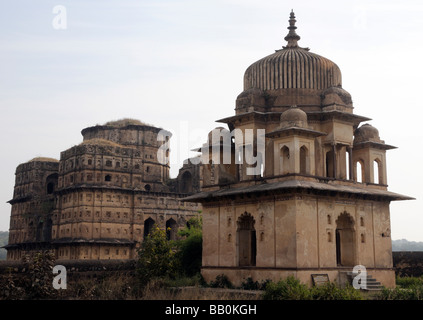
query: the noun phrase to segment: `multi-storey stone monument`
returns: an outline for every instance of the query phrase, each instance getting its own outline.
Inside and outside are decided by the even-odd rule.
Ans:
[[[395,286],[395,276],[392,267],[391,233],[389,205],[391,201],[411,198],[387,191],[386,150],[395,148],[381,140],[378,130],[369,124],[359,125],[371,119],[354,114],[351,95],[342,88],[341,71],[335,63],[298,45],[294,14],[292,11],[284,47],[249,66],[244,73],[244,91],[237,97],[235,115],[217,121],[228,125],[229,130],[219,127],[212,132],[208,149],[203,147],[203,179],[202,192],[192,196],[186,200],[203,203],[203,277],[209,282],[224,273],[236,285],[249,277],[257,281],[269,279],[276,281],[291,275],[306,283],[312,284],[312,275],[324,275],[331,281],[341,281],[357,265],[364,265],[369,273],[387,287]],[[230,153],[228,160],[224,161],[225,150]],[[254,139],[245,139],[252,131]],[[255,163],[248,161],[248,153]],[[213,132],[220,134],[213,138]]]
[[[157,137],[161,129],[133,120],[126,119],[82,129],[83,143],[61,152],[60,160],[45,158],[36,158],[17,167],[13,199],[9,201],[12,206],[11,214],[9,243],[7,247],[8,260],[19,260],[24,253],[31,250],[54,249],[58,259],[134,259],[135,251],[154,225],[167,229],[169,239],[175,239],[178,228],[184,226],[191,217],[198,215],[200,208],[195,204],[181,202],[180,199],[193,191],[192,184],[187,188],[189,171],[183,171],[184,177],[180,177],[178,181],[185,188],[173,187],[169,177],[169,165],[157,158],[163,141]]]

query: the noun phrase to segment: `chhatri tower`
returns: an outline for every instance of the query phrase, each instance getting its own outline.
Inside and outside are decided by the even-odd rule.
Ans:
[[[395,148],[382,140],[377,129],[366,122],[371,119],[353,113],[352,96],[343,88],[340,68],[330,60],[299,46],[295,15],[291,12],[285,46],[249,66],[244,73],[244,90],[236,99],[235,115],[217,121],[227,125],[229,130],[219,127],[210,132],[208,148],[203,148],[202,191],[188,198],[188,201],[201,202],[203,209],[203,248],[202,273],[206,281],[214,280],[220,273],[225,275],[236,285],[250,277],[255,281],[270,279],[276,281],[291,275],[311,285],[315,274],[324,275],[331,281],[345,282],[355,265],[365,266],[369,274],[387,287],[396,286],[392,260],[390,213],[389,206],[391,201],[412,199],[387,190],[386,150]],[[244,161],[248,152],[254,156],[255,164]],[[224,161],[224,150],[229,150],[231,161]],[[254,139],[246,139],[247,131],[254,132]],[[260,167],[251,174],[247,171],[253,167]],[[264,149],[259,146],[260,137],[264,143]]]

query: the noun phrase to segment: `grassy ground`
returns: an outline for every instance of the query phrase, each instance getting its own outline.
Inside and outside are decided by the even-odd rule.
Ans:
[[[261,293],[245,290],[235,290],[223,288],[213,288],[201,287],[199,283],[199,277],[189,278],[182,278],[174,280],[170,280],[158,279],[150,281],[147,285],[140,289],[134,281],[133,277],[119,276],[112,276],[112,277],[101,279],[86,279],[68,283],[67,289],[59,291],[55,298],[75,300],[229,300],[242,300],[261,299]]]

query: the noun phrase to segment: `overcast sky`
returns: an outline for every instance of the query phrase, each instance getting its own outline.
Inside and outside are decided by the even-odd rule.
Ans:
[[[413,201],[392,202],[391,207],[392,238],[423,241],[423,161],[421,119],[423,104],[422,90],[423,2],[415,0],[354,1],[214,0],[112,0],[108,1],[62,0],[48,1],[15,0],[0,2],[0,105],[1,111],[0,142],[2,147],[0,173],[0,230],[9,230],[10,205],[6,202],[12,198],[15,170],[18,165],[37,156],[60,158],[60,152],[82,142],[81,129],[126,117],[135,118],[171,131],[171,175],[175,178],[184,158],[194,155],[189,150],[202,144],[210,130],[219,125],[215,120],[234,115],[235,99],[242,90],[244,71],[249,65],[284,45],[290,10],[294,9],[297,19],[297,33],[301,36],[300,45],[335,62],[342,71],[344,89],[353,95],[354,113],[374,119],[368,122],[379,129],[381,138],[398,149],[388,151],[387,158],[389,190],[417,198]]]

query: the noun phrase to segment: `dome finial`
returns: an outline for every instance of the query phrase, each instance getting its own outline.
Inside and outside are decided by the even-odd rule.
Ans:
[[[286,28],[290,30],[289,31],[288,35],[284,38],[288,43],[286,47],[290,48],[297,47],[298,47],[297,41],[300,40],[300,36],[296,33],[297,26],[296,28],[295,24],[296,23],[295,14],[293,10],[293,8],[290,14],[289,25],[290,26]]]

